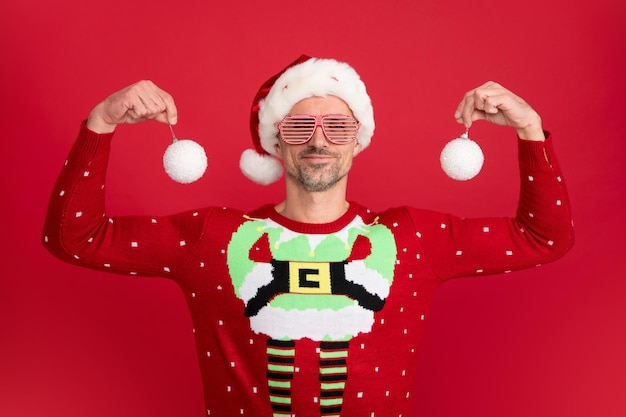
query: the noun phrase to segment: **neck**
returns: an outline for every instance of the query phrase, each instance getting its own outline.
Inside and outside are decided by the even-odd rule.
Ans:
[[[346,182],[342,181],[330,189],[322,192],[307,192],[300,187],[287,185],[286,199],[275,207],[276,211],[285,217],[298,222],[318,224],[331,222],[336,220],[346,213],[349,207],[349,204],[346,199]]]

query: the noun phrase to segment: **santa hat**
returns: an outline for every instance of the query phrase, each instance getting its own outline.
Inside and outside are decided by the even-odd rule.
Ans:
[[[371,101],[364,84],[355,70],[348,64],[331,59],[319,59],[302,55],[282,71],[265,82],[259,90],[254,99],[251,111],[250,126],[254,148],[245,150],[241,155],[240,167],[245,176],[257,183],[267,185],[276,181],[282,176],[283,170],[281,162],[276,158],[275,144],[279,142],[277,125],[290,111],[295,104],[308,97],[333,95],[345,101],[360,124],[357,140],[362,150],[368,146],[373,135],[375,126]]]

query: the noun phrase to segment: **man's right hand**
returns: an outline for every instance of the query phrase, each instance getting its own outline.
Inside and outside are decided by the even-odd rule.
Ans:
[[[94,107],[90,113],[86,124],[87,128],[97,133],[110,133],[114,131],[117,125],[122,123],[133,124],[148,120],[154,120],[175,125],[177,121],[177,110],[172,96],[158,87],[151,81],[144,80],[129,86],[111,95]]]

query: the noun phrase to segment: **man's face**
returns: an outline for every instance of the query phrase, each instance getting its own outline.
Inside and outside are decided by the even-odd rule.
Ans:
[[[354,157],[360,151],[360,146],[356,140],[347,145],[336,145],[327,140],[321,127],[317,126],[312,138],[307,143],[299,145],[288,145],[281,140],[275,145],[277,153],[283,160],[287,181],[293,181],[307,192],[319,192],[328,190],[340,181],[345,181]],[[336,96],[328,96],[324,97],[312,97],[304,99],[295,104],[288,115],[304,114],[317,115],[339,114],[353,116],[347,104]]]

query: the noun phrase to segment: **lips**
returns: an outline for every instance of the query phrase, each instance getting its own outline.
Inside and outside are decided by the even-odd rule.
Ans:
[[[334,156],[318,155],[307,155],[309,156],[305,156],[301,159],[312,160],[330,160],[335,158]]]
[[[300,159],[315,160],[319,160],[324,161],[337,158],[338,156],[326,150],[308,150],[300,154]]]

